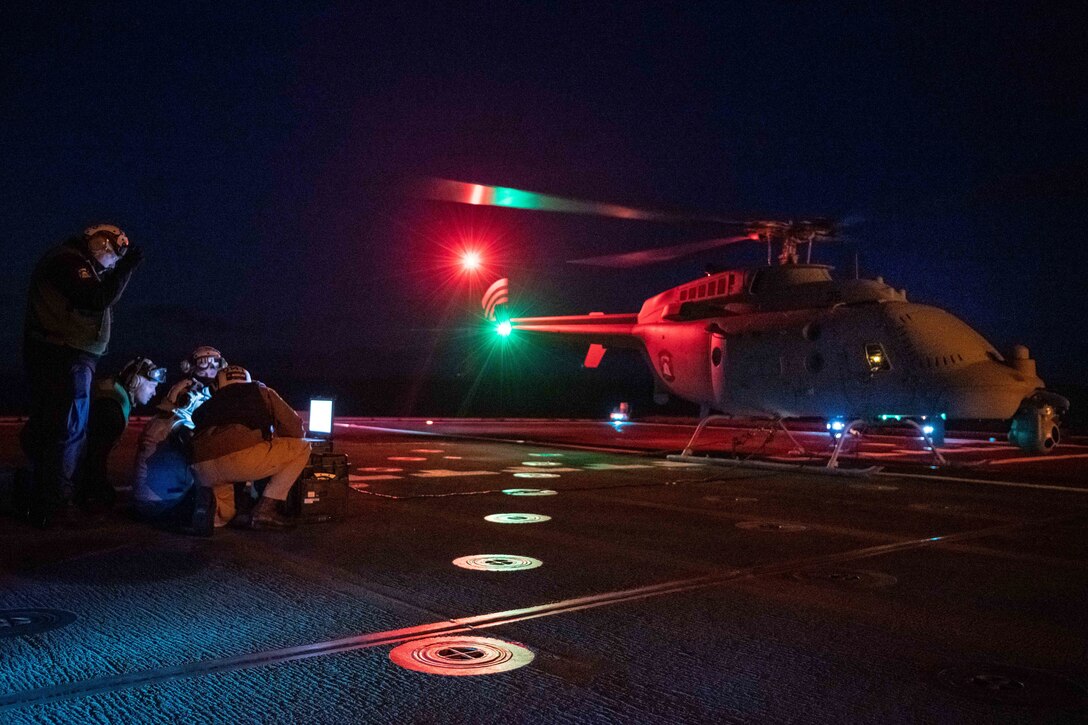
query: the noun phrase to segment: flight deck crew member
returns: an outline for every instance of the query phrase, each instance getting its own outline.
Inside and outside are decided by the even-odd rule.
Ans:
[[[217,373],[215,391],[210,399],[193,413],[195,428],[192,444],[193,466],[199,486],[192,528],[196,534],[210,535],[213,525],[225,525],[233,513],[233,482],[271,478],[251,514],[250,528],[281,528],[292,524],[277,511],[277,503],[285,501],[291,488],[309,461],[310,445],[304,438],[304,429],[301,419],[273,389],[251,379],[249,372],[238,366],[228,366]],[[212,490],[216,501],[225,510],[217,514],[212,513]]]
[[[187,376],[175,383],[158,406],[156,413],[145,425],[138,440],[134,471],[133,489],[134,507],[137,517],[162,523],[186,523],[190,520],[194,478],[190,465],[192,432],[195,427],[191,415],[210,398],[216,375],[227,364],[218,349],[201,344],[180,365],[182,373]]]
[[[108,479],[108,458],[127,427],[132,408],[137,405],[146,405],[156,393],[158,385],[165,380],[166,369],[156,366],[150,359],[139,357],[127,363],[117,375],[96,380],[93,386],[87,429],[87,440],[85,456],[79,468],[75,483],[74,500],[83,509],[95,504],[110,508],[116,497],[115,491]]]
[[[32,524],[47,528],[72,498],[75,472],[84,448],[92,382],[98,359],[106,352],[111,334],[112,310],[142,259],[142,253],[117,226],[97,224],[46,253],[37,264],[31,278],[24,328],[24,360],[30,395],[29,418],[21,433],[21,443],[33,471],[26,509]]]

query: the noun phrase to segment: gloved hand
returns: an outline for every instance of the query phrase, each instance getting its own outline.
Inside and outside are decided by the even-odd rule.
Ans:
[[[133,270],[141,264],[144,258],[144,253],[142,247],[130,244],[126,253],[117,263],[116,268],[119,272],[124,272]]]

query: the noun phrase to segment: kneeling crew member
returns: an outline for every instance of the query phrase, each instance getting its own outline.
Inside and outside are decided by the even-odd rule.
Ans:
[[[184,517],[184,503],[190,495],[194,480],[189,464],[192,430],[194,426],[191,416],[193,410],[206,400],[202,390],[193,391],[194,385],[200,385],[190,378],[186,378],[176,382],[158,406],[154,416],[147,421],[138,439],[133,478],[134,509],[139,518],[165,522]]]
[[[193,468],[202,490],[198,494],[193,526],[195,533],[210,535],[213,517],[207,514],[211,489],[230,493],[230,512],[233,516],[233,482],[271,478],[252,513],[250,528],[281,528],[293,524],[278,512],[276,503],[286,500],[289,491],[309,461],[310,444],[304,440],[304,429],[301,419],[273,389],[251,379],[249,372],[239,366],[228,366],[217,373],[214,395],[193,413],[195,428],[192,444]],[[216,525],[225,525],[229,519],[225,511],[215,518]],[[226,495],[215,495],[225,509]]]
[[[156,393],[157,387],[165,379],[166,368],[157,367],[150,359],[140,357],[128,362],[117,375],[96,380],[93,387],[88,419],[85,457],[80,466],[75,488],[75,502],[83,508],[96,503],[108,508],[113,505],[116,494],[108,479],[108,458],[126,429],[132,408],[137,405],[146,405]]]

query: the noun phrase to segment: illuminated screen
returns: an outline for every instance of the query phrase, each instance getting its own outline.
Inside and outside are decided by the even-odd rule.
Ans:
[[[333,401],[329,399],[311,399],[310,404],[309,427],[309,431],[311,435],[321,435],[328,436],[332,434],[333,418]]]

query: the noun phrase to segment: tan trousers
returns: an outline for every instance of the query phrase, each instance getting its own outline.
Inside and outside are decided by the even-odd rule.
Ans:
[[[309,462],[310,445],[306,440],[295,438],[274,438],[250,447],[218,458],[193,464],[193,468],[200,485],[212,487],[215,491],[219,516],[228,520],[233,516],[233,482],[255,480],[272,477],[262,495],[275,500],[285,500],[292,486]]]

